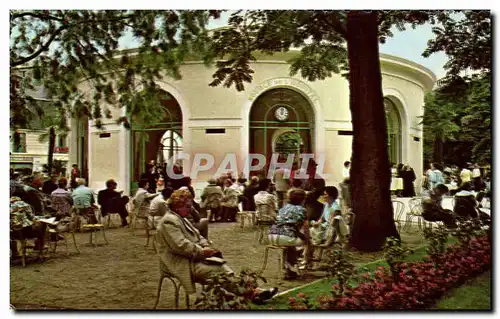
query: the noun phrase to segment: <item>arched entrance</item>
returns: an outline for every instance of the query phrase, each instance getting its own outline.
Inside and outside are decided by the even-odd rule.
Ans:
[[[314,148],[314,111],[306,98],[294,90],[282,88],[278,88],[267,91],[258,97],[252,105],[250,112],[249,139],[250,153],[264,154],[269,164],[273,151],[285,155],[291,153],[298,155],[301,153],[312,153]]]
[[[168,160],[174,155],[182,152],[182,111],[177,101],[172,95],[162,90],[158,103],[160,103],[164,112],[164,117],[156,122],[144,123],[136,119],[132,118],[131,132],[132,136],[131,141],[132,145],[131,150],[131,190],[136,189],[141,176],[145,172],[147,164],[153,160],[165,166]]]
[[[388,144],[389,158],[391,162],[397,164],[402,162],[402,124],[401,117],[394,103],[388,98],[384,98],[384,105],[386,114],[386,118],[388,131]]]

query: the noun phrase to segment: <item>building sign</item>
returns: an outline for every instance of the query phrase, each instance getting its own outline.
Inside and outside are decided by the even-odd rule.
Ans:
[[[301,93],[302,93],[308,97],[312,103],[316,104],[319,102],[319,98],[315,92],[305,83],[299,80],[291,78],[276,78],[274,79],[270,79],[260,84],[256,87],[254,89],[249,96],[249,100],[252,101],[261,94],[270,89],[276,87],[291,87],[297,89]]]
[[[10,159],[11,162],[32,163],[33,161],[33,157],[23,156],[11,156]]]
[[[69,151],[68,147],[55,147],[54,150],[55,153],[68,153],[68,149]]]

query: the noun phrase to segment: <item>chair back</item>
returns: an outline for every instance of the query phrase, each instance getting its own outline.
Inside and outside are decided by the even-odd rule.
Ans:
[[[393,206],[394,220],[401,220],[403,214],[405,209],[405,207],[404,203],[398,200],[393,200],[392,203]]]
[[[152,199],[148,198],[145,198],[140,206],[138,210],[138,216],[135,217],[142,218],[146,218],[149,216],[149,212],[150,206]]]
[[[51,195],[51,204],[52,208],[56,210],[56,214],[59,216],[69,216],[71,211],[72,207],[67,198],[64,196]]]
[[[422,198],[418,197],[416,197],[411,199],[410,199],[409,203],[410,213],[413,215],[419,216],[421,215],[423,210],[422,207]]]
[[[256,205],[256,215],[258,220],[266,221],[266,220],[270,221],[274,221],[276,217],[276,212],[273,206],[269,204],[264,203],[260,203]]]

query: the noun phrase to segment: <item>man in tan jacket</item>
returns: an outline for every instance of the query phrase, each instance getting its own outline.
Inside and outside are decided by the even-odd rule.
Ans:
[[[185,218],[190,213],[192,202],[192,198],[188,190],[177,190],[171,196],[170,208],[160,221],[157,230],[156,238],[157,248],[161,261],[161,265],[162,269],[175,276],[180,282],[188,294],[196,293],[195,283],[204,283],[213,274],[221,273],[234,274],[231,268],[224,263],[218,264],[209,264],[205,262],[206,258],[214,256],[221,256],[221,252],[209,247],[208,241],[200,235],[199,231]],[[264,290],[260,289],[258,295],[268,299],[277,292],[277,289],[269,290]]]

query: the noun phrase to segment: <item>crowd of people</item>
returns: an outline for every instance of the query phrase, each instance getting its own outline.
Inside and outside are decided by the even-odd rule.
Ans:
[[[422,216],[425,220],[433,222],[440,221],[449,229],[453,229],[457,228],[457,222],[472,219],[478,219],[484,224],[491,224],[491,216],[482,210],[482,202],[485,197],[491,198],[491,187],[489,174],[485,174],[484,178],[479,165],[468,163],[461,171],[457,165],[448,166],[443,169],[439,163],[432,163],[426,172],[423,179],[422,206],[423,211]],[[447,193],[455,197],[453,199],[454,204],[452,210],[444,208],[442,204],[443,198]]]
[[[11,229],[25,229],[27,235],[37,239],[39,245],[43,245],[42,231],[35,228],[33,216],[48,212],[65,227],[72,223],[78,227],[79,216],[85,216],[89,223],[98,223],[97,210],[103,218],[109,214],[118,214],[121,218],[123,228],[129,226],[134,219],[141,218],[147,220],[147,227],[157,228],[156,241],[163,268],[180,279],[187,292],[193,292],[195,282],[203,283],[211,274],[223,272],[230,274],[234,273],[224,260],[221,252],[211,247],[212,243],[209,239],[209,222],[235,222],[238,210],[256,211],[257,223],[269,227],[268,239],[270,243],[288,247],[283,252],[285,279],[296,279],[300,267],[307,267],[313,259],[313,245],[328,245],[346,239],[349,234],[349,223],[344,210],[339,203],[339,194],[343,201],[341,205],[350,206],[349,176],[350,162],[345,162],[342,173],[344,179],[339,187],[327,186],[322,178],[315,174],[316,164],[312,160],[307,178],[303,179],[297,162],[289,172],[286,168],[276,168],[271,179],[258,174],[247,179],[241,174],[236,178],[230,173],[209,180],[201,195],[201,203],[194,201],[196,194],[189,177],[169,179],[162,168],[153,162],[149,163],[133,197],[124,196],[113,179],[106,181],[105,188],[97,193],[87,187],[85,179],[78,176],[77,168],[73,170],[69,181],[63,177],[51,176],[44,184],[38,177],[25,181],[24,185],[19,183],[16,174],[11,175]],[[486,185],[474,169],[470,172],[460,172],[459,179],[462,183],[455,195],[455,204],[453,212],[442,207],[442,198],[449,190],[446,185],[447,179],[453,180],[455,169],[443,174],[438,164],[432,164],[426,175],[428,179],[427,189],[422,193],[423,219],[430,221],[441,221],[449,228],[455,228],[458,220],[477,218],[486,223],[490,222],[490,217],[479,209],[480,200],[470,190],[484,191]],[[400,165],[397,169],[399,176],[405,180],[403,195],[410,197],[415,195],[413,184],[415,173],[409,165]],[[255,285],[249,286],[254,300],[259,303],[275,294],[277,289],[262,289]],[[182,175],[182,166],[173,166],[174,173]],[[14,258],[17,251],[11,243]],[[477,196],[486,196],[485,191]]]

